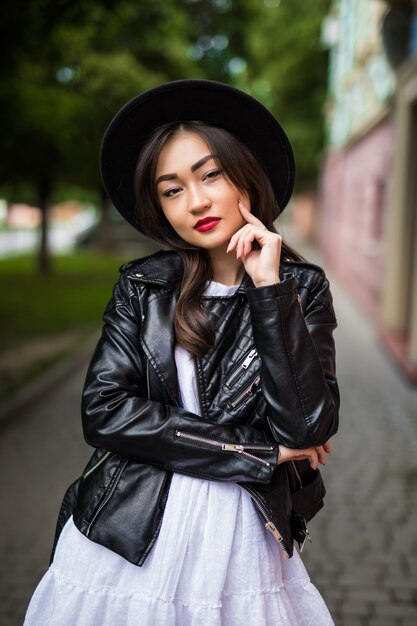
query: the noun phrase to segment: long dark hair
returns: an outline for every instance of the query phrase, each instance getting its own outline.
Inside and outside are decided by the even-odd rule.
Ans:
[[[251,152],[237,139],[226,130],[212,126],[202,122],[195,121],[162,125],[155,130],[140,153],[135,171],[135,191],[137,207],[144,234],[167,247],[176,251],[183,260],[184,270],[179,298],[177,302],[175,316],[175,329],[177,342],[186,349],[195,357],[200,357],[213,345],[214,332],[205,310],[202,305],[202,296],[206,286],[206,281],[212,280],[212,268],[207,250],[189,244],[178,235],[169,223],[160,206],[155,183],[157,162],[162,149],[171,138],[180,131],[187,131],[196,133],[202,137],[230,181],[235,187],[248,195],[250,199],[251,212],[272,232],[277,232],[273,223],[273,215],[278,213],[274,194],[268,177]],[[297,261],[303,258],[283,241],[282,254],[284,258]]]

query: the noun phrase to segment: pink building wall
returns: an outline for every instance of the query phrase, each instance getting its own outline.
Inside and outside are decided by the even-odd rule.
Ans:
[[[319,242],[327,263],[340,277],[362,307],[377,321],[384,277],[384,240],[388,187],[391,165],[393,130],[391,120],[385,120],[360,139],[338,150],[334,149],[328,153],[322,172],[320,199],[320,218],[321,227],[318,234]]]

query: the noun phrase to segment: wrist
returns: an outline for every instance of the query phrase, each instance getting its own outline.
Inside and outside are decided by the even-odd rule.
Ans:
[[[276,274],[276,275],[254,281],[254,284],[257,289],[259,287],[270,286],[281,282],[278,274]]]

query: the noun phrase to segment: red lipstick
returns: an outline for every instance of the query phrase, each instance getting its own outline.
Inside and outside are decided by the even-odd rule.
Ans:
[[[217,225],[221,218],[219,218],[211,216],[207,216],[196,223],[194,227],[197,230],[201,232],[207,231],[213,228]]]

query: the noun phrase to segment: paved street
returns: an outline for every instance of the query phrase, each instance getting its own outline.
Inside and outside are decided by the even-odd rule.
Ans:
[[[309,526],[314,542],[305,549],[304,558],[313,580],[325,597],[337,626],[415,626],[417,621],[417,390],[408,386],[377,342],[368,322],[332,280],[339,325],[336,336],[338,351],[338,371],[342,393],[341,429],[334,441],[334,452],[324,471],[328,491],[325,508]],[[0,445],[0,474],[2,519],[0,573],[1,626],[20,626],[26,605],[36,583],[47,566],[57,512],[65,488],[79,473],[89,455],[89,450],[82,440],[79,418],[79,400],[84,373],[84,368],[52,390],[49,395],[2,427]],[[75,624],[69,615],[68,626]]]
[[[336,332],[338,372],[342,397],[340,430],[334,441],[334,452],[323,472],[327,488],[326,507],[309,526],[315,543],[307,547],[304,559],[312,578],[325,597],[337,626],[417,626],[417,390],[406,383],[376,340],[370,324],[332,280],[332,284],[339,327]]]

